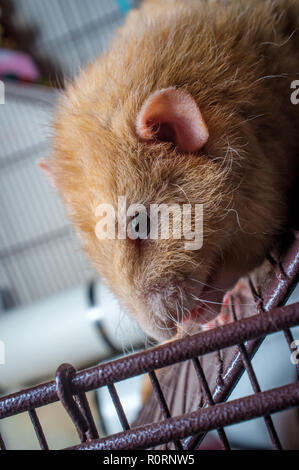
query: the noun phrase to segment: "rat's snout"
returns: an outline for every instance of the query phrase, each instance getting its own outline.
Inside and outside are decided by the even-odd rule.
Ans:
[[[145,312],[150,329],[154,332],[154,336],[163,339],[171,338],[180,332],[189,331],[191,326],[205,324],[217,317],[220,311],[222,299],[224,293],[221,289],[216,297],[213,289],[208,289],[207,293],[204,289],[198,289],[198,283],[197,285],[192,281],[172,283],[162,285],[158,283],[147,288],[143,295],[143,300],[145,304]],[[210,302],[210,298],[217,299]]]
[[[224,297],[227,291],[231,289],[237,280],[238,276],[231,273],[226,269],[220,268],[213,271],[208,275],[204,274],[196,276],[191,274],[182,278],[174,278],[168,281],[161,282],[157,281],[147,286],[142,295],[145,306],[145,312],[149,326],[154,332],[154,336],[163,339],[170,338],[178,334],[182,335],[200,331],[203,325],[207,324],[213,320],[220,314]]]

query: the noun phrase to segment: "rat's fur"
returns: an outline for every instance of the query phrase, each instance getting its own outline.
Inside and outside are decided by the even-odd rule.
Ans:
[[[133,10],[106,53],[81,73],[76,81],[67,87],[54,121],[54,150],[50,163],[58,189],[93,264],[110,288],[149,334],[159,339],[168,338],[176,332],[173,320],[181,320],[183,312],[190,308],[192,295],[214,269],[232,282],[259,264],[273,243],[275,236],[284,230],[288,214],[288,200],[294,181],[299,144],[299,108],[290,103],[291,82],[299,76],[299,6],[297,0],[216,0],[206,1],[152,0],[145,2],[139,11]],[[204,247],[198,251],[185,251],[184,240],[147,240],[136,244],[129,240],[98,240],[95,233],[96,222],[95,209],[100,202],[116,205],[118,195],[126,195],[128,203],[204,203]],[[143,103],[152,92],[167,87],[183,88],[194,97],[209,129],[210,138],[205,147],[195,154],[181,154],[166,143],[141,143],[136,136],[136,118]]]

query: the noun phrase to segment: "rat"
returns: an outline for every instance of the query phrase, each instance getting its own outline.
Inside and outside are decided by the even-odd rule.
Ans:
[[[299,144],[299,108],[291,100],[292,87],[299,74],[299,5],[297,0],[184,0],[148,0],[130,12],[106,51],[92,63],[87,65],[62,93],[53,122],[53,141],[51,157],[41,160],[39,164],[59,193],[91,262],[105,283],[147,334],[159,341],[173,339],[179,331],[188,334],[217,318],[225,294],[238,280],[259,265],[288,226],[290,206],[296,185]],[[167,239],[132,238],[98,239],[95,229],[99,219],[96,210],[99,204],[110,204],[116,211],[119,196],[125,197],[128,205],[141,204],[148,209],[152,204],[203,205],[202,247],[196,250],[186,250],[184,240],[171,236]],[[137,226],[135,216],[130,216],[127,223]],[[191,221],[194,227],[196,219],[193,211]]]

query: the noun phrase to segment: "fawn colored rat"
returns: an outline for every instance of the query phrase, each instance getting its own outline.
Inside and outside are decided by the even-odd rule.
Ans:
[[[244,275],[260,264],[280,233],[284,231],[288,222],[288,206],[295,182],[299,144],[299,109],[291,101],[291,85],[299,74],[299,6],[297,0],[209,0],[168,0],[160,1],[150,0],[142,3],[140,9],[131,11],[106,52],[81,72],[76,80],[65,88],[54,120],[53,151],[50,159],[41,161],[40,165],[50,178],[65,203],[70,217],[95,268],[126,309],[149,335],[159,340],[173,338],[180,324],[187,333],[217,316],[225,291],[231,288],[240,276]],[[184,240],[172,236],[168,239],[99,239],[94,231],[97,223],[96,208],[101,202],[117,207],[119,196],[126,196],[127,204],[142,203],[147,209],[152,204],[203,204],[203,246],[197,250],[186,250]]]

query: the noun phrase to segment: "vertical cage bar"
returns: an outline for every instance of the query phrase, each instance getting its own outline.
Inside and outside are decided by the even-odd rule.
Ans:
[[[37,437],[41,448],[43,450],[49,450],[47,442],[41,425],[36,412],[35,409],[29,409],[28,412],[32,423]]]
[[[125,414],[118,395],[115,387],[114,384],[109,384],[108,387],[109,392],[111,397],[118,416],[124,431],[130,429],[130,427],[127,418]]]
[[[163,393],[155,372],[156,371],[151,371],[148,373],[152,384],[153,389],[159,404],[163,417],[166,419],[170,418],[171,416],[170,412]],[[184,450],[180,441],[175,441],[174,444],[177,450]]]
[[[249,356],[247,352],[246,347],[241,342],[238,346],[242,359],[245,368],[249,377],[253,391],[256,393],[262,392],[260,387],[255,373]],[[263,418],[266,425],[267,430],[274,448],[274,449],[278,450],[282,450],[282,446],[279,438],[273,423],[271,416],[266,416]],[[236,313],[233,300],[230,304],[234,321],[237,321]]]
[[[244,365],[248,374],[252,387],[255,393],[261,392],[261,390],[254,371],[246,349],[244,345],[240,344],[238,347],[241,353]],[[282,446],[279,438],[274,426],[271,416],[266,416],[263,418],[265,423],[271,440],[273,445],[276,450],[282,450]]]
[[[75,394],[74,399],[78,405],[88,425],[88,429],[86,433],[88,439],[98,439],[99,437],[97,429],[93,418],[87,398],[85,393],[81,393],[81,394],[76,395]]]
[[[1,433],[0,434],[0,450],[6,450],[6,447],[3,439]]]
[[[215,404],[207,381],[205,375],[198,358],[193,358],[192,361],[198,378],[204,394],[206,400],[210,406],[214,406]],[[230,446],[225,432],[224,429],[221,428],[217,430],[220,440],[224,450],[230,450]]]
[[[154,371],[150,371],[148,374],[150,378],[152,385],[154,391],[160,407],[163,417],[166,419],[171,417],[171,415],[167,404],[161,388],[155,373]]]

